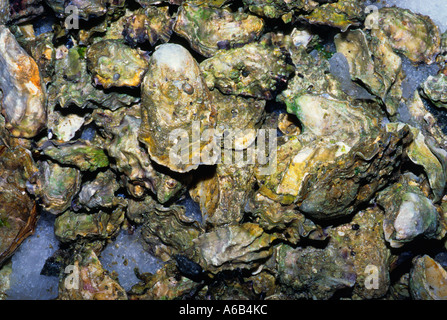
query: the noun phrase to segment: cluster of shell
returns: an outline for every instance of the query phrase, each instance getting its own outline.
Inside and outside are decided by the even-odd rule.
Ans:
[[[336,297],[355,299],[445,299],[447,208],[447,138],[434,113],[447,108],[447,34],[442,35],[430,18],[393,6],[368,14],[363,0],[314,1],[210,0],[113,0],[69,1],[54,0],[0,0],[0,78],[1,100],[0,133],[0,264],[7,265],[19,244],[32,233],[42,211],[56,215],[54,233],[63,246],[51,258],[60,264],[59,299],[173,299],[177,298],[216,299],[327,299]],[[121,229],[130,232],[141,227],[141,240],[147,250],[165,263],[155,274],[136,273],[140,281],[126,292],[119,283],[119,275],[108,273],[97,259]],[[247,155],[263,130],[276,133],[263,142],[275,140],[276,148],[263,150],[275,166],[267,174],[262,161],[202,161],[210,150],[216,150],[220,160]],[[403,61],[418,65],[438,64],[439,70],[415,90],[408,93]],[[80,267],[80,287],[66,287],[64,267],[69,265]],[[217,141],[231,130],[243,130],[231,146]],[[200,139],[171,139],[173,132],[184,133],[196,131]],[[194,200],[202,215],[193,217],[182,203]],[[180,142],[190,152],[178,159],[172,156]]]

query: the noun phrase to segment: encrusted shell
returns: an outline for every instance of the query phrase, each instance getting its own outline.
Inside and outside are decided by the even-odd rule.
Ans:
[[[215,128],[216,118],[216,111],[209,91],[206,85],[197,63],[188,51],[182,46],[175,44],[162,44],[152,55],[149,68],[142,85],[142,123],[140,130],[139,138],[147,147],[152,160],[160,164],[166,166],[170,169],[177,172],[186,172],[197,168],[201,161],[202,150],[208,145],[214,143],[214,137],[210,135],[200,138],[204,130]],[[186,157],[182,156],[186,153]]]
[[[175,24],[174,31],[189,41],[193,49],[205,56],[209,57],[216,53],[219,49],[228,49],[254,41],[260,36],[264,28],[264,23],[262,19],[255,16],[244,13],[236,12],[232,12],[228,9],[222,9],[203,6],[197,6],[192,4],[184,3],[180,8],[177,19]]]
[[[385,8],[379,9],[379,21],[377,22],[380,27],[372,29],[371,34],[379,38],[386,37],[390,42],[392,48],[408,57],[412,62],[417,63],[423,62],[430,64],[434,62],[437,55],[440,51],[440,40],[441,38],[438,26],[427,16],[414,13],[409,10],[396,7]]]
[[[6,123],[6,128],[10,131],[13,136],[27,138],[31,138],[37,135],[45,126],[47,117],[46,104],[45,84],[42,82],[39,70],[36,63],[25,51],[18,43],[7,27],[0,25],[0,88],[3,94],[1,103],[2,107],[2,113],[5,117]]]
[[[412,269],[410,275],[410,292],[413,299],[420,300],[447,300],[447,271],[438,263],[429,256],[428,255],[424,255],[414,258]]]
[[[58,214],[63,212],[69,208],[75,195],[79,192],[81,184],[81,175],[78,169],[70,167],[64,167],[50,161],[44,161],[39,163],[39,174],[34,176],[27,185],[28,191],[38,197],[42,202],[42,207],[47,211],[53,214]]]
[[[105,88],[127,86],[132,87],[136,87],[140,85],[145,73],[147,69],[147,61],[138,50],[134,49],[119,41],[111,40],[97,42],[90,46],[87,52],[87,57],[88,69],[92,74],[94,82],[101,85]]]
[[[447,75],[441,73],[437,74],[439,75],[433,76],[429,76],[426,81],[422,84],[421,89],[421,94],[426,97],[435,104],[438,108],[447,108]]]
[[[0,265],[15,252],[15,251],[26,238],[33,233],[38,220],[37,203],[26,193],[26,181],[38,171],[35,165],[30,152],[22,147],[18,147],[11,149],[4,146],[0,146],[0,211]]]
[[[167,6],[162,7],[150,6],[144,9],[140,9],[125,19],[125,24],[123,30],[123,35],[126,41],[132,46],[148,41],[153,46],[160,41],[164,43],[169,41],[172,33],[172,29],[174,25],[174,19],[168,14],[169,7]]]
[[[212,57],[203,61],[200,66],[205,78],[206,83],[210,89],[216,88],[225,94],[229,94],[240,95],[262,99],[270,100],[273,96],[273,92],[277,89],[281,82],[285,82],[293,71],[293,66],[287,64],[286,56],[279,48],[258,43],[251,43],[242,47],[228,50],[220,50]]]

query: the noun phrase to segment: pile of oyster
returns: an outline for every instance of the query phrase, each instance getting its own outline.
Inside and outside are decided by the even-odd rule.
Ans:
[[[43,211],[55,215],[54,232],[61,245],[51,259],[59,277],[59,299],[447,299],[447,253],[447,151],[446,124],[439,119],[447,106],[447,33],[442,34],[429,17],[391,6],[371,11],[364,0],[240,0],[87,0],[0,0],[0,266],[7,266],[20,244],[32,234]],[[144,248],[164,263],[154,274],[135,271],[139,281],[128,292],[120,285],[119,274],[107,271],[98,258],[119,232],[132,232],[140,228]],[[436,65],[438,71],[412,90],[403,66],[406,61],[416,66]],[[189,200],[200,206],[200,217],[192,215],[182,203]],[[67,267],[77,271],[76,285]]]

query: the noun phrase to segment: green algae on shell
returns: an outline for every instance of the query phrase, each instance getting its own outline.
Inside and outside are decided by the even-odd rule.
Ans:
[[[273,92],[278,88],[281,82],[286,82],[288,78],[293,72],[295,68],[287,63],[286,55],[277,47],[265,45],[261,43],[251,43],[243,46],[243,47],[226,50],[220,50],[213,56],[205,60],[200,64],[207,86],[211,89],[217,88],[224,94],[228,94],[239,95],[261,99],[271,100],[273,96]]]
[[[87,63],[89,71],[91,72],[95,83],[101,85],[106,89],[112,87],[120,87],[124,86],[133,87],[137,87],[140,85],[148,66],[147,61],[139,51],[128,46],[120,41],[110,40],[103,40],[90,45],[87,51]]]
[[[206,57],[212,56],[220,49],[228,49],[246,44],[257,40],[264,30],[264,21],[256,16],[238,12],[232,12],[227,8],[222,9],[203,6],[197,6],[186,2],[180,7],[176,21],[174,31],[189,41],[193,49]]]

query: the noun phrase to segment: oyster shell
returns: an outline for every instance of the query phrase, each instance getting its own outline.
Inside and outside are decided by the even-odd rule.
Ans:
[[[168,207],[164,207],[160,205],[156,205],[147,207],[144,213],[145,221],[142,227],[142,235],[144,240],[148,245],[148,251],[165,261],[169,260],[174,254],[183,253],[193,246],[193,242],[203,231],[197,222],[192,218],[185,215],[185,209],[183,206],[175,205]]]
[[[280,16],[285,23],[291,22],[293,16],[295,12],[302,12],[300,11],[310,12],[318,7],[320,1],[298,0],[286,1],[288,0],[273,0],[269,1],[257,0],[244,0],[244,5],[247,6],[250,11],[258,15],[273,19],[280,18]]]
[[[29,151],[21,146],[10,149],[0,144],[0,191],[0,266],[4,263],[6,259],[10,257],[25,239],[33,233],[38,219],[38,207],[36,203],[26,192],[26,182],[38,170]]]
[[[441,73],[437,74],[439,75],[433,76],[429,76],[426,81],[422,84],[421,89],[421,94],[425,97],[429,99],[435,105],[440,108],[447,108],[447,93],[446,95],[447,89],[447,75]]]
[[[258,43],[250,43],[242,47],[228,50],[220,50],[212,57],[205,60],[200,64],[207,86],[211,89],[218,88],[223,94],[228,94],[239,95],[269,100],[272,99],[273,93],[281,83],[286,81],[293,71],[293,66],[286,63],[286,55],[279,48]]]
[[[54,225],[54,233],[58,240],[64,243],[72,242],[81,239],[108,239],[117,233],[125,218],[125,210],[119,205],[111,214],[101,211],[89,214],[85,213],[77,213],[69,210],[56,217]]]
[[[444,232],[442,230],[444,227],[437,209],[431,200],[426,197],[419,187],[419,182],[408,180],[401,178],[399,182],[388,187],[379,193],[377,201],[385,210],[386,214],[383,226],[385,238],[390,243],[391,247],[397,248],[421,235],[427,238],[438,238],[442,236]]]
[[[64,167],[50,161],[43,161],[38,163],[39,173],[34,176],[27,185],[28,191],[38,197],[42,202],[42,207],[47,211],[53,214],[58,214],[63,212],[68,209],[71,205],[75,195],[79,192],[81,184],[81,174],[78,169],[70,167]]]
[[[338,28],[344,33],[350,26],[359,26],[363,20],[365,4],[365,0],[340,0],[333,3],[326,3],[316,8],[310,13],[300,17],[312,24],[325,25]]]
[[[252,215],[256,222],[265,230],[269,232],[277,232],[278,238],[294,245],[299,243],[302,238],[306,238],[314,240],[325,240],[327,237],[327,233],[319,226],[309,219],[308,219],[292,205],[285,206],[264,196],[258,191],[254,196],[249,199],[249,203],[244,209]]]
[[[438,26],[434,24],[432,20],[427,16],[416,14],[409,10],[396,7],[390,7],[388,8],[381,8],[378,15],[380,28],[375,28],[371,30],[372,36],[388,39],[393,49],[409,58],[412,62],[417,63],[424,62],[431,65],[440,51],[440,40],[441,38]]]
[[[9,21],[10,17],[10,11],[9,13],[10,5],[9,0],[0,0],[0,23],[1,25],[5,24]]]
[[[409,126],[414,138],[408,147],[406,153],[412,162],[423,167],[427,176],[434,195],[433,200],[437,203],[443,196],[446,183],[445,160],[442,162],[443,155],[437,153],[438,147],[429,142],[429,141],[419,129]],[[387,130],[393,131],[398,130],[405,125],[401,123],[391,123],[387,125]]]
[[[42,145],[41,150],[43,154],[62,164],[69,165],[73,165],[77,167],[82,171],[94,171],[99,168],[103,168],[109,166],[109,160],[103,149],[93,144],[87,140],[77,140],[75,141],[65,142],[63,143],[51,141],[47,141]]]
[[[139,102],[140,98],[129,95],[125,93],[114,92],[114,91],[109,92],[96,88],[92,85],[91,76],[88,72],[87,67],[87,63],[85,59],[85,47],[73,47],[60,59],[56,61],[55,68],[55,76],[52,83],[48,86],[48,108],[53,111],[58,104],[63,108],[67,108],[73,104],[81,108],[90,108],[94,109],[100,106],[114,110]]]
[[[2,112],[6,121],[6,128],[10,131],[13,136],[27,138],[31,138],[37,135],[45,126],[47,117],[45,86],[41,78],[37,64],[25,51],[18,43],[7,27],[0,25],[0,88],[3,94],[2,105]]]
[[[142,85],[142,122],[139,135],[139,140],[146,145],[152,160],[176,172],[187,172],[197,168],[201,161],[201,153],[207,146],[215,144],[213,136],[199,138],[205,130],[214,128],[216,121],[216,110],[197,63],[188,51],[180,45],[174,44],[163,44],[155,51],[150,60],[150,66]],[[186,158],[181,158],[175,153],[179,151],[187,153]]]
[[[216,53],[219,49],[228,49],[241,46],[257,40],[263,31],[264,27],[264,21],[256,16],[238,12],[232,12],[227,8],[222,9],[203,6],[197,6],[186,2],[180,7],[174,28],[174,31],[189,41],[193,49],[206,57],[210,57]]]
[[[9,11],[9,22],[13,21],[15,23],[21,23],[29,21],[44,13],[44,7],[41,0],[13,0],[9,2],[9,9],[4,9]]]
[[[298,93],[297,97],[291,96],[287,98],[286,102],[289,112],[295,114],[300,121],[304,132],[298,136],[286,136],[279,139],[275,162],[277,166],[275,173],[264,177],[257,174],[261,194],[285,204],[297,202],[301,210],[317,218],[329,217],[344,206],[342,203],[353,205],[357,192],[364,193],[357,200],[370,198],[376,189],[378,181],[382,180],[381,185],[386,184],[386,179],[372,178],[379,172],[390,174],[396,169],[394,162],[400,157],[395,152],[402,154],[402,148],[400,140],[407,136],[406,140],[411,139],[408,130],[392,137],[380,129],[379,110],[362,106],[355,107],[347,101],[338,100],[321,95],[302,94]],[[392,156],[386,166],[391,166],[383,171],[372,169],[376,165],[368,162],[376,158],[373,154],[380,157],[388,154]],[[376,187],[368,186],[360,187],[358,177],[364,182],[368,180],[373,182]],[[322,209],[320,213],[326,212],[322,216],[313,210],[318,208]],[[338,183],[344,186],[342,190],[336,191]],[[333,197],[338,199],[334,203],[328,199]],[[368,175],[372,175],[371,179],[362,180]],[[375,164],[386,165],[384,161],[380,161]],[[346,209],[351,212],[346,206],[342,211]],[[326,206],[325,201],[329,201]]]
[[[154,47],[157,42],[165,43],[169,41],[173,30],[174,20],[169,14],[169,6],[158,7],[154,6],[150,6],[143,9],[136,10],[133,14],[125,19],[125,24],[122,33],[127,43],[133,46],[149,41],[150,45]]]
[[[396,81],[397,75],[401,69],[401,60],[399,56],[393,52],[391,48],[371,41],[371,44],[368,43],[365,33],[361,30],[357,29],[336,35],[334,41],[338,52],[342,53],[348,60],[350,72],[352,80],[360,81],[368,87],[371,92],[384,100],[392,85]],[[372,52],[374,52],[374,60],[372,57]]]
[[[66,272],[60,282],[58,300],[127,300],[127,293],[113,277],[103,267],[95,251],[91,248],[84,248],[82,252],[74,256],[68,267]]]
[[[116,10],[120,10],[125,5],[125,0],[77,0],[68,2],[63,0],[45,0],[46,4],[54,11],[57,16],[61,18],[66,17],[75,12],[79,15],[79,19],[88,20],[92,18],[104,16],[106,14],[112,14]],[[72,8],[70,6],[74,7],[77,9],[68,10]]]
[[[194,240],[194,255],[203,269],[213,273],[216,273],[223,270],[233,270],[236,268],[241,268],[256,269],[260,261],[268,258],[274,252],[270,246],[272,242],[276,237],[266,233],[256,224],[250,223],[246,223],[238,225],[223,226],[216,228],[209,232],[204,233]]]
[[[189,192],[191,196],[200,206],[203,223],[213,226],[217,226],[229,224],[236,224],[240,222],[244,215],[244,206],[248,199],[250,192],[253,187],[255,182],[254,175],[254,165],[227,164],[223,163],[216,166],[216,170],[209,176],[205,175],[190,188]]]
[[[142,281],[132,287],[130,295],[131,299],[152,300],[161,300],[165,299],[170,300],[186,296],[197,287],[197,283],[189,278],[183,276],[179,276],[177,268],[174,262],[168,262],[154,274],[143,275],[139,275]]]
[[[353,269],[356,274],[356,282],[353,288],[353,297],[356,299],[375,299],[385,297],[391,282],[390,275],[390,269],[391,251],[384,240],[383,229],[383,220],[386,218],[382,210],[377,207],[368,208],[355,214],[351,222],[332,228],[328,231],[328,236],[333,243],[351,250],[348,254],[352,257],[353,265]],[[374,281],[371,278],[371,272],[376,272]]]
[[[90,45],[87,51],[87,66],[92,75],[96,85],[100,84],[106,89],[112,87],[119,87],[123,86],[136,87],[140,85],[148,66],[146,60],[139,51],[128,46],[120,41],[110,40],[103,40]]]
[[[227,148],[228,145],[237,150],[242,150],[251,146],[256,138],[256,129],[258,129],[264,119],[266,100],[258,100],[251,98],[246,98],[241,96],[227,95],[222,94],[219,90],[211,91],[217,112],[216,130],[215,135],[219,137],[222,141],[222,147]],[[224,134],[230,131],[234,131],[234,137],[224,137]]]
[[[410,292],[413,299],[418,300],[446,300],[447,298],[446,286],[447,278],[447,273],[445,269],[428,255],[425,255],[414,258],[410,276]]]
[[[279,245],[276,249],[277,277],[278,281],[285,290],[289,289],[295,299],[299,298],[312,299],[328,299],[332,297],[336,291],[345,288],[351,288],[355,285],[357,276],[355,272],[353,258],[348,247],[338,245],[332,241],[325,249],[316,248],[311,246],[294,248],[285,244]]]
[[[79,192],[77,204],[81,205],[87,209],[104,208],[111,208],[115,206],[120,203],[119,198],[115,197],[115,193],[120,187],[116,179],[115,174],[110,170],[103,172],[99,172],[96,178],[92,181],[84,184],[80,192]]]

